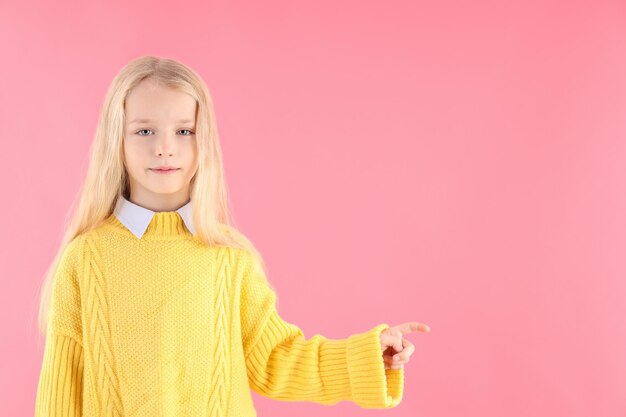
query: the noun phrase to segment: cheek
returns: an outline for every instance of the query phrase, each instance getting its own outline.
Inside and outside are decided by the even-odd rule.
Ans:
[[[143,170],[142,154],[141,149],[137,146],[133,144],[125,144],[123,150],[125,164],[128,170],[132,172],[138,172]]]
[[[195,142],[190,142],[187,146],[185,150],[185,154],[187,155],[187,159],[189,162],[189,164],[197,164],[197,148]]]

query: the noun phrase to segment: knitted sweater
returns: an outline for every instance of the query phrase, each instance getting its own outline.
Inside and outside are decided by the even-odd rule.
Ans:
[[[403,370],[384,369],[379,333],[389,325],[383,323],[343,339],[329,339],[319,334],[306,339],[300,328],[282,319],[277,312],[276,298],[260,265],[248,250],[223,246],[207,247],[187,229],[179,211],[155,212],[140,240],[112,213],[102,224],[72,240],[63,253],[54,283],[43,359],[36,399],[36,416],[140,417],[256,416],[250,390],[267,397],[284,401],[308,401],[329,405],[348,400],[363,408],[392,408],[402,400],[404,377]]]

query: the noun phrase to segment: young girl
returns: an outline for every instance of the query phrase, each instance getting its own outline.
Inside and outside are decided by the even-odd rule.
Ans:
[[[252,243],[231,224],[223,167],[212,101],[205,83],[193,70],[175,60],[146,56],[131,61],[115,78],[108,90],[92,147],[87,175],[58,253],[49,270],[42,291],[39,326],[46,339],[36,401],[36,416],[256,416],[249,390],[282,401],[309,401],[330,405],[345,400],[364,408],[388,408],[397,406],[403,397],[403,364],[408,362],[415,346],[401,336],[414,331],[430,331],[427,325],[411,322],[392,327],[382,324],[344,339],[332,340],[318,334],[306,340],[300,328],[283,320],[278,314],[276,293],[266,277],[264,262]]]

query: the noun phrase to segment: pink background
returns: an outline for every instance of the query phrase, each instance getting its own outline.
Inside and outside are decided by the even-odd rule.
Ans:
[[[347,401],[334,406],[273,401],[253,393],[259,416],[381,415],[390,416],[626,416],[626,256],[626,5],[617,1],[401,1],[379,2],[347,1],[178,1],[173,3],[105,1],[101,2],[3,2],[0,8],[0,131],[3,149],[0,308],[0,402],[5,416],[32,416],[43,350],[35,335],[40,279],[58,246],[65,213],[85,174],[88,152],[105,91],[117,71],[136,55],[151,54],[176,58],[196,69],[206,81],[215,101],[229,188],[240,228],[255,242],[264,255],[279,296],[281,317],[300,326],[308,337],[318,333],[338,339],[385,322],[392,325],[414,320],[430,324],[431,334],[407,334],[417,349],[407,365],[404,399],[397,408],[383,411],[360,409]]]

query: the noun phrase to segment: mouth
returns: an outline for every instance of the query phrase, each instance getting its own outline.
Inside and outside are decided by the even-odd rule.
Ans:
[[[179,170],[181,168],[176,168],[158,169],[154,169],[150,168],[150,171],[160,174],[168,174],[173,173]]]

